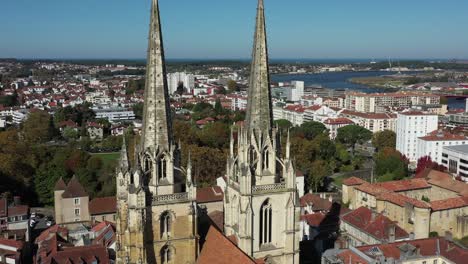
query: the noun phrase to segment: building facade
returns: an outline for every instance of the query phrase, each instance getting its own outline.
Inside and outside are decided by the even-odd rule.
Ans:
[[[463,145],[449,146],[444,146],[442,150],[441,164],[447,168],[448,168],[449,172],[456,175],[460,177],[463,181],[468,182],[468,143]]]
[[[140,144],[135,151],[135,161],[131,165],[128,159],[125,141],[122,148],[120,163],[117,175],[117,228],[116,263],[195,263],[198,251],[196,196],[196,189],[191,178],[191,168],[190,164],[185,168],[180,167],[180,147],[174,144],[169,103],[169,92],[167,82],[158,1],[153,0],[151,7],[151,16],[144,102],[143,125]]]
[[[296,186],[296,176],[290,155],[290,145],[288,141],[284,158],[281,154],[277,131],[273,127],[273,116],[272,112],[264,9],[263,0],[260,0],[258,5],[253,56],[250,78],[250,85],[245,126],[239,129],[237,141],[231,133],[230,150],[227,165],[227,185],[225,190],[224,209],[225,234],[237,238],[239,248],[250,256],[256,259],[262,258],[267,263],[299,263],[299,245],[300,237],[299,218],[300,210]]]
[[[417,141],[419,137],[422,137],[435,130],[437,130],[438,126],[438,116],[433,114],[428,114],[421,112],[412,111],[408,111],[397,114],[396,133],[397,138],[396,143],[396,149],[404,155],[412,162],[417,162]]]
[[[442,154],[444,146],[452,146],[459,145],[468,144],[468,138],[463,135],[459,135],[450,133],[442,130],[437,130],[432,132],[425,136],[421,137],[417,139],[417,147],[416,160],[422,157],[427,156],[431,157],[431,160],[447,167],[447,164],[442,164]]]

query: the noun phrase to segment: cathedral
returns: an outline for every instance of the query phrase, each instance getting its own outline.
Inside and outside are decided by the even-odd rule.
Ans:
[[[125,141],[122,148],[119,166],[116,177],[117,191],[117,231],[116,262],[121,264],[166,263],[196,263],[200,253],[196,196],[196,185],[192,178],[190,158],[185,168],[181,166],[180,145],[175,143],[173,136],[165,62],[158,0],[152,0],[148,50],[142,135],[138,146],[135,150],[134,161],[130,162]],[[283,156],[278,132],[273,125],[266,30],[263,0],[259,0],[258,5],[250,80],[246,121],[243,127],[231,132],[230,145],[225,178],[224,199],[224,234],[236,239],[238,249],[252,259],[261,259],[268,263],[299,263],[299,210],[295,171],[291,160],[289,138]],[[220,259],[224,252],[218,252]]]

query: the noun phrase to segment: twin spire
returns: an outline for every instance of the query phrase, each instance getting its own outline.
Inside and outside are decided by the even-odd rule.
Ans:
[[[163,42],[159,10],[158,0],[152,0],[148,50],[146,76],[146,83],[144,95],[143,124],[141,147],[141,151],[158,147],[161,149],[169,150],[173,142],[172,123],[171,119],[170,102],[167,83]]]
[[[246,116],[246,125],[249,131],[255,130],[259,130],[263,132],[270,131],[273,125],[272,107],[271,102],[270,82],[268,60],[268,54],[266,28],[263,0],[259,0],[258,4],[254,40],[249,87],[247,111]]]
[[[169,95],[166,74],[164,51],[158,0],[152,0],[151,15],[147,60],[146,83],[144,95],[143,125],[142,138],[140,145],[140,151],[157,148],[169,150],[173,142],[173,137]],[[250,131],[254,129],[266,132],[270,130],[273,122],[272,113],[268,57],[264,8],[263,0],[259,0],[258,4],[251,69],[250,78],[250,86],[248,94],[248,102],[246,118],[247,129]]]

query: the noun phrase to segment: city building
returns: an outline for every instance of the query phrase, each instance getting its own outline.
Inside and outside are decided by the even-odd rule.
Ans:
[[[422,157],[429,156],[431,160],[445,166],[442,162],[442,157],[443,147],[447,146],[468,144],[468,138],[462,134],[453,134],[443,130],[435,130],[425,136],[417,138],[417,150],[415,159],[417,160]]]
[[[230,148],[227,167],[224,206],[224,227],[226,235],[235,239],[239,248],[253,259],[263,259],[265,263],[299,263],[300,220],[299,218],[300,210],[298,198],[296,192],[296,175],[290,154],[290,143],[288,138],[284,157],[278,149],[277,142],[278,133],[273,127],[273,118],[270,87],[266,32],[263,0],[259,0],[257,14],[254,44],[250,78],[248,103],[245,123],[237,135],[236,141],[232,132],[230,140]],[[224,252],[218,252],[220,258],[224,257]]]
[[[323,123],[329,132],[329,135],[330,139],[335,139],[338,134],[338,129],[343,127],[346,126],[354,124],[355,123],[351,120],[347,118],[343,118],[339,117],[341,118],[330,118],[326,119]]]
[[[193,74],[189,74],[184,72],[174,72],[176,73],[171,73],[167,74],[167,81],[169,89],[169,92],[171,95],[175,93],[180,86],[184,90],[180,92],[191,94],[193,90],[195,87],[195,78]]]
[[[378,213],[382,214],[398,224],[401,228],[417,239],[429,237],[429,233],[438,234],[444,234],[449,231],[455,238],[461,238],[468,235],[468,185],[462,184],[458,181],[454,180],[451,175],[444,173],[428,169],[417,178],[405,180],[376,183],[371,184],[360,179],[354,178],[349,178],[343,182],[343,201],[349,203],[350,208],[355,209],[361,207],[366,207]]]
[[[134,120],[135,119],[135,115],[133,111],[134,110],[129,110],[125,108],[107,108],[103,109],[92,109],[95,113],[95,118],[98,119],[106,119],[110,122],[113,123],[117,122]]]
[[[437,115],[425,113],[417,111],[411,111],[398,113],[397,117],[396,128],[396,134],[397,138],[396,145],[396,149],[408,158],[412,162],[416,162],[418,157],[417,156],[417,141],[419,137],[425,136],[431,132],[438,129],[438,117]]]
[[[26,263],[24,259],[23,250],[24,246],[24,242],[8,239],[0,238],[0,263],[11,264],[17,264]]]
[[[468,144],[465,143],[464,145],[448,146],[443,147],[442,152],[441,165],[447,167],[449,172],[454,174],[460,177],[463,181],[468,182]]]
[[[410,108],[414,105],[440,105],[440,96],[426,93],[405,92],[389,93],[373,93],[369,94],[363,93],[351,92],[346,94],[345,101],[345,109],[361,112],[372,113],[376,112],[380,113],[387,112],[389,108]]]
[[[55,185],[54,194],[54,198],[55,220],[57,224],[62,224],[86,221],[90,221],[89,206],[89,197],[85,190],[78,180],[74,175],[67,185],[61,177]]]
[[[343,110],[340,114],[341,117],[345,117],[351,119],[355,124],[365,128],[369,130],[374,133],[380,132],[386,130],[396,131],[396,123],[397,115],[392,113],[366,113],[348,110]]]
[[[366,207],[361,207],[341,216],[341,224],[340,226],[342,238],[345,240],[347,245],[355,247],[365,245],[369,245],[387,243],[391,243],[404,240],[409,240],[410,236],[407,232],[390,219],[382,214],[376,212]]]
[[[180,147],[174,142],[173,137],[169,93],[167,84],[161,26],[158,0],[152,0],[146,78],[146,85],[144,95],[144,116],[141,140],[135,152],[135,162],[130,166],[126,145],[124,141],[116,177],[117,191],[117,228],[116,263],[195,263],[198,252],[198,242],[196,192],[196,188],[192,179],[190,158],[186,168],[180,168]]]
[[[411,263],[434,264],[465,263],[468,256],[468,251],[462,246],[449,238],[438,237],[430,238],[412,240],[355,247],[351,247],[344,249],[336,248],[328,250],[323,254],[321,264],[384,264],[391,263],[398,264]]]

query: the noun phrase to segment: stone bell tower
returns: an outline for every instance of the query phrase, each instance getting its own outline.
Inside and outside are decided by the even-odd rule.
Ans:
[[[277,129],[273,127],[266,29],[263,0],[259,0],[258,5],[249,87],[246,121],[244,127],[239,128],[235,140],[234,131],[231,132],[230,147],[230,152],[227,164],[227,186],[225,192],[224,206],[225,218],[225,230],[227,235],[235,235],[238,241],[239,247],[253,258],[266,258],[267,263],[299,263],[299,212],[298,195],[296,185],[296,176],[290,156],[289,135],[284,158],[282,157]]]
[[[187,168],[181,168],[180,163],[180,146],[174,143],[165,64],[158,0],[152,0],[147,62],[146,81],[144,100],[143,129],[140,143],[135,152],[135,163],[130,167],[125,141],[122,148],[120,164],[117,173],[117,196],[118,204],[117,231],[117,263],[195,263],[198,250],[196,202],[196,188],[192,180],[190,160]]]

